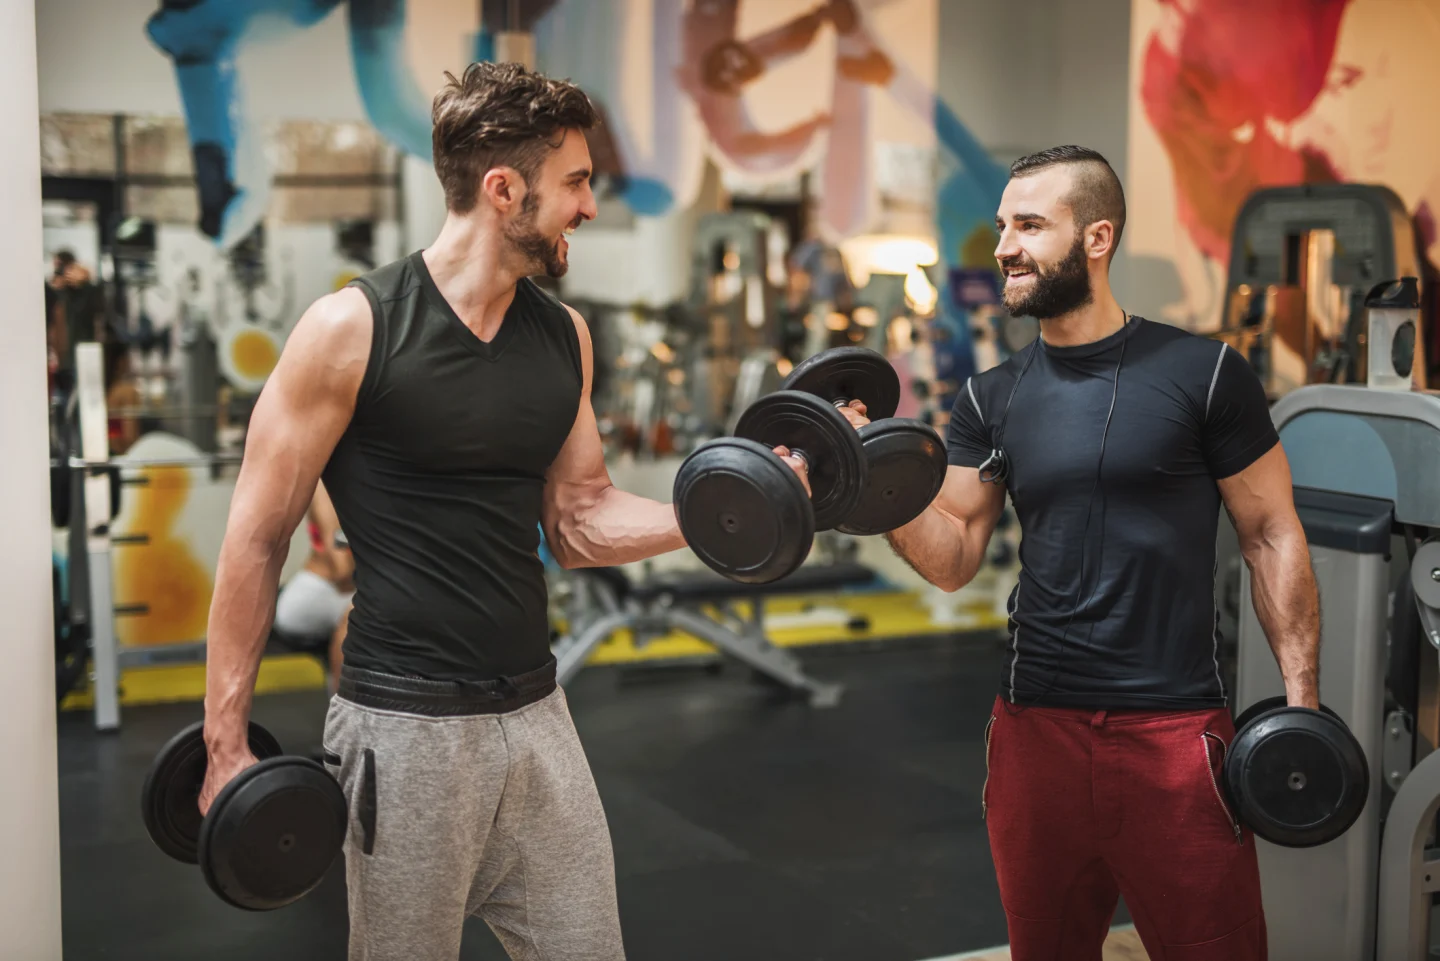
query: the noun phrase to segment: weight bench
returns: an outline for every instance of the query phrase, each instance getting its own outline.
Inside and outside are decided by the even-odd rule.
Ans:
[[[706,570],[667,573],[636,584],[619,568],[585,569],[567,572],[571,594],[566,605],[569,620],[566,634],[553,643],[559,682],[563,685],[576,675],[597,646],[618,629],[630,628],[639,643],[677,630],[697,638],[794,691],[805,693],[813,707],[836,706],[844,686],[818,680],[805,673],[797,656],[774,645],[765,635],[763,609],[765,597],[831,591],[874,582],[875,571],[855,563],[804,566],[780,581],[759,585],[737,583]],[[735,608],[736,601],[751,601],[751,617],[743,619]]]

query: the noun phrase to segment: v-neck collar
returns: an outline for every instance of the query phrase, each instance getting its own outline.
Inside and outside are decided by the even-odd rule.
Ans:
[[[524,292],[522,288],[526,280],[517,281],[515,293],[496,334],[490,341],[483,341],[460,319],[438,288],[423,258],[423,250],[417,250],[411,256],[412,266],[420,281],[428,302],[445,317],[448,326],[457,339],[480,358],[489,361],[498,360],[513,337],[520,320],[518,315]]]

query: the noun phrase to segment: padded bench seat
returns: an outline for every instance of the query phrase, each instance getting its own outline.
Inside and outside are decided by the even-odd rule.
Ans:
[[[613,632],[620,629],[677,630],[700,639],[782,685],[807,695],[815,707],[830,707],[839,701],[841,685],[819,681],[806,674],[795,654],[778,648],[764,635],[762,605],[755,604],[747,623],[705,608],[706,603],[789,595],[833,591],[875,583],[877,573],[861,564],[847,563],[803,566],[784,579],[767,584],[754,585],[735,582],[707,569],[665,573],[636,584],[619,568],[593,568],[571,572],[579,588],[572,594],[568,633],[554,644],[561,685],[573,678],[596,647]]]
[[[861,564],[847,563],[803,566],[787,577],[767,584],[749,584],[733,581],[707,569],[668,572],[654,576],[641,583],[633,583],[620,568],[608,568],[591,572],[610,585],[621,599],[629,597],[642,602],[648,602],[667,595],[677,601],[694,602],[825,592],[872,583],[876,577],[875,571]]]

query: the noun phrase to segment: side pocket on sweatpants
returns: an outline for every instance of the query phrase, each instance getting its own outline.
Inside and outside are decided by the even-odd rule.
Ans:
[[[356,813],[362,832],[362,849],[365,855],[373,854],[375,841],[377,813],[377,799],[375,757],[373,749],[366,749],[363,754],[363,761],[360,784],[356,801]]]
[[[985,762],[986,772],[985,779],[982,785],[982,821],[986,818],[988,811],[988,784],[990,777],[990,760],[991,744],[993,727],[996,721],[996,716],[992,713],[986,725],[984,734],[985,746]]]
[[[1243,835],[1240,825],[1232,813],[1221,786],[1223,775],[1223,767],[1227,749],[1227,745],[1221,736],[1206,730],[1201,736],[1205,754],[1206,770],[1216,799],[1239,844],[1243,844]],[[1219,747],[1212,752],[1211,741]]]

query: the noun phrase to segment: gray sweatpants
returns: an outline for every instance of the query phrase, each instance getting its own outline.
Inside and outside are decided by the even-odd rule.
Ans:
[[[349,899],[350,961],[453,961],[458,957],[464,919],[477,914],[489,925],[514,961],[622,961],[623,955],[610,835],[597,790],[560,688],[541,700],[505,714],[436,718],[370,708],[332,697],[323,739],[328,770],[340,781],[349,805],[350,821],[344,848]]]

